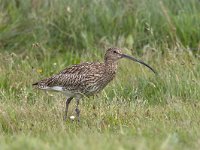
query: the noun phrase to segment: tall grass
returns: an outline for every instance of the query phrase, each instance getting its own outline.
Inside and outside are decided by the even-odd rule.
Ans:
[[[109,1],[101,1],[97,0],[91,1],[86,0],[82,1],[74,0],[41,1],[35,0],[25,0],[27,1],[13,0],[9,1],[1,0],[0,29],[0,37],[1,49],[12,51],[30,50],[31,45],[35,43],[39,43],[50,50],[54,51],[63,52],[69,49],[74,50],[79,50],[88,49],[96,47],[101,48],[111,46],[119,46],[126,47],[140,51],[145,45],[163,46],[168,45],[169,49],[175,46],[180,46],[197,50],[199,46],[200,34],[200,5],[198,0],[192,0],[188,1],[182,0],[175,1],[171,0],[160,1],[158,0],[154,0],[150,2],[148,0],[118,1],[113,0]]]

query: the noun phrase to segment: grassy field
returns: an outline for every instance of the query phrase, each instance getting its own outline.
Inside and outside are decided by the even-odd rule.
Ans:
[[[132,149],[141,150],[150,149],[154,150],[159,149],[166,150],[199,149],[200,141],[200,4],[198,0],[174,0],[134,0],[116,1],[96,0],[92,1],[64,0],[50,1],[28,0],[24,1],[20,0],[0,0],[0,149],[79,149],[83,150],[94,149]],[[63,122],[65,96],[58,93],[40,91],[32,88],[32,83],[60,71],[69,65],[87,61],[103,61],[103,56],[107,48],[112,46],[124,48],[124,52],[145,61],[157,70],[157,76],[141,65],[125,60],[120,60],[117,78],[110,84],[96,97],[84,98],[80,103],[81,117],[81,122],[71,121]],[[73,100],[69,110],[69,115],[74,115],[75,102]]]

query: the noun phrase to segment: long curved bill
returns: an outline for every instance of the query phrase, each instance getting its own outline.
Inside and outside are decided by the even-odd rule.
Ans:
[[[147,67],[156,74],[158,73],[150,66],[144,62],[133,57],[125,54],[121,54],[122,58],[127,58],[134,61],[139,63],[142,64]]]

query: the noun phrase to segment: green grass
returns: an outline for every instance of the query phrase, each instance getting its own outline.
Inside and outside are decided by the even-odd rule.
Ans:
[[[66,122],[62,121],[64,108],[64,97],[58,93],[46,93],[32,88],[31,84],[43,77],[62,69],[65,64],[63,56],[50,59],[45,58],[40,64],[33,54],[24,59],[17,55],[5,53],[0,56],[1,64],[1,91],[0,96],[1,100],[0,107],[1,114],[0,119],[1,125],[0,129],[1,135],[1,147],[11,149],[15,148],[18,149],[62,149],[66,147],[73,149],[81,148],[82,149],[147,149],[198,149],[200,133],[200,111],[199,113],[200,105],[199,99],[200,95],[200,70],[199,59],[186,52],[173,54],[169,52],[164,58],[151,61],[151,65],[159,72],[158,76],[153,75],[149,70],[126,60],[121,60],[119,71],[116,79],[97,97],[86,98],[80,103],[81,115],[81,121],[79,125],[77,122]],[[75,105],[73,101],[70,107],[70,115],[74,115],[74,109]],[[81,57],[82,62],[88,59],[86,57]],[[44,71],[41,74],[36,71],[40,69]],[[143,59],[147,61],[146,55],[143,55]],[[67,63],[73,62],[73,60]]]
[[[172,0],[165,0],[161,1],[157,0],[153,0],[150,2],[147,0],[131,0],[121,1],[110,0],[109,2],[105,0],[100,1],[96,0],[92,1],[86,0],[80,2],[79,0],[66,0],[50,1],[48,0],[40,2],[37,0],[26,0],[25,2],[20,0],[1,0],[0,4],[0,46],[2,50],[17,51],[29,51],[32,44],[39,43],[50,51],[64,52],[68,49],[83,51],[85,49],[90,49],[95,47],[122,46],[129,48],[136,48],[138,52],[146,45],[155,45],[161,47],[168,45],[169,48],[177,45],[187,47],[191,49],[197,49],[199,45],[200,33],[200,5],[198,0],[192,0],[188,1],[184,0],[179,0],[175,2]]]
[[[200,57],[199,49],[200,35],[200,5],[198,0],[183,1],[160,0],[104,1],[73,0],[43,1],[33,0],[21,1],[13,0],[9,1],[4,0],[0,2],[0,149],[100,149],[174,149],[199,149],[200,139]],[[63,121],[65,97],[59,93],[39,91],[33,88],[31,84],[63,69],[68,65],[88,61],[103,60],[105,49],[111,46],[124,47],[124,53],[131,54],[153,66],[159,74],[155,76],[148,68],[127,60],[120,60],[117,77],[96,97],[84,98],[80,103],[81,117],[81,122]],[[74,115],[75,102],[73,100],[69,110],[69,115]]]

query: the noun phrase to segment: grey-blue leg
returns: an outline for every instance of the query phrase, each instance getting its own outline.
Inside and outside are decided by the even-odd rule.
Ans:
[[[68,110],[68,107],[70,103],[73,98],[74,97],[70,97],[66,99],[66,105],[65,112],[64,119],[66,122]]]
[[[78,107],[79,103],[79,98],[76,98],[76,109],[75,110],[78,122],[80,122],[80,111]]]

